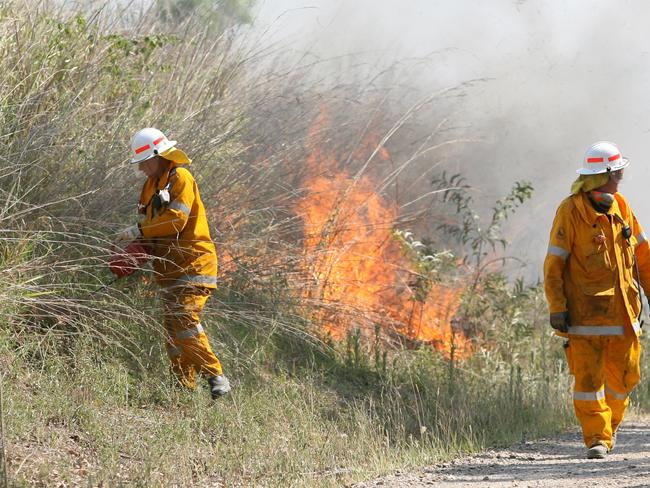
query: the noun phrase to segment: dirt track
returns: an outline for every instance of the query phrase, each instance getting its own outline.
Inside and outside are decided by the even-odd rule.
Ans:
[[[440,487],[449,488],[470,487],[474,488],[501,487],[650,487],[650,418],[636,418],[623,423],[618,435],[618,442],[614,451],[603,460],[588,460],[584,458],[584,450],[578,430],[554,438],[517,444],[503,450],[490,450],[478,455],[428,467],[416,472],[396,473],[381,479],[354,485],[357,488],[384,487]]]

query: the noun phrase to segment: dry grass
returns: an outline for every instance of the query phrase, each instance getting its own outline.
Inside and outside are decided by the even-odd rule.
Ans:
[[[150,358],[149,368],[136,374],[118,358],[110,359],[93,344],[82,346],[78,341],[67,356],[50,354],[39,361],[25,351],[20,357],[4,348],[2,358],[12,357],[5,409],[8,431],[9,474],[16,483],[52,485],[63,481],[75,487],[91,482],[95,484],[139,486],[324,486],[336,486],[401,467],[414,466],[478,448],[551,432],[567,412],[550,399],[557,395],[567,400],[567,384],[548,385],[532,371],[523,371],[519,380],[508,371],[495,371],[487,393],[485,381],[471,371],[498,365],[484,358],[450,373],[446,364],[427,351],[404,353],[393,358],[394,369],[382,375],[372,372],[372,368],[341,364],[336,359],[315,356],[311,360],[296,354],[290,359],[269,349],[260,352],[258,341],[240,342],[239,359],[225,354],[236,386],[231,396],[212,404],[205,388],[193,394],[174,391],[166,382],[164,352],[159,348]],[[277,338],[273,341],[276,348],[283,342]]]

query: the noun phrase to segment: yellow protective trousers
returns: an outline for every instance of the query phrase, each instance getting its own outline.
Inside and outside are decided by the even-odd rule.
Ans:
[[[581,424],[585,444],[588,448],[600,441],[604,442],[608,448],[612,448],[612,436],[622,421],[629,402],[629,394],[640,381],[640,355],[641,347],[638,337],[629,329],[624,335],[602,336],[571,336],[565,347],[570,370],[575,377],[574,398],[574,406],[576,415]]]
[[[188,285],[163,288],[161,294],[164,312],[164,324],[166,332],[166,347],[172,370],[181,384],[192,389],[196,386],[196,373],[207,377],[218,376],[222,374],[222,367],[219,360],[214,353],[200,321],[200,315],[212,291],[210,288]]]

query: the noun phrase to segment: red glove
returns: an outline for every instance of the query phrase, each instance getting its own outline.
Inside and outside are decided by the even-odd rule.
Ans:
[[[118,278],[126,277],[130,275],[151,259],[151,248],[143,243],[136,240],[130,243],[122,250],[118,249],[114,246],[111,247],[112,254],[109,259],[109,270]]]

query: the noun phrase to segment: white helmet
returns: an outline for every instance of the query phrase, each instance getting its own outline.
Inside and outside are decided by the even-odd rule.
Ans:
[[[629,165],[629,160],[621,155],[620,151],[615,144],[606,141],[602,141],[594,144],[587,150],[584,156],[582,166],[576,173],[583,175],[590,175],[599,174],[622,169]]]
[[[131,163],[139,163],[149,159],[168,150],[176,145],[178,141],[170,141],[160,130],[153,128],[146,128],[137,132],[134,136],[131,142],[132,156]]]

